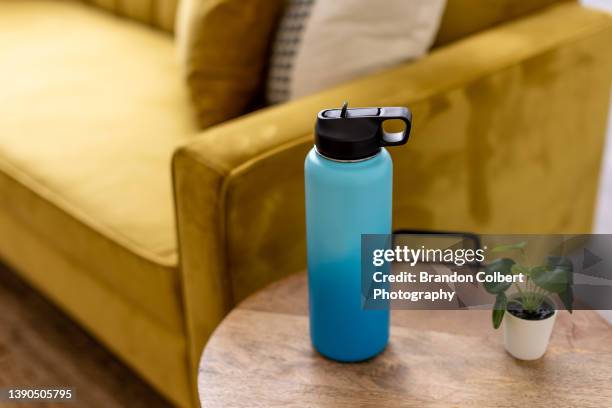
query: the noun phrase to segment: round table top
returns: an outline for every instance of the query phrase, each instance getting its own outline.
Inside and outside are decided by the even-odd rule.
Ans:
[[[612,327],[594,311],[576,311],[571,315],[565,311],[559,312],[547,354],[539,360],[531,362],[518,361],[504,351],[501,330],[492,330],[489,310],[422,311],[392,310],[391,342],[383,353],[370,361],[349,364],[333,362],[322,357],[312,348],[309,337],[306,274],[302,273],[275,283],[247,299],[231,312],[212,335],[202,355],[198,379],[199,396],[203,407],[346,407],[365,406],[372,407],[421,406],[436,407],[459,406],[548,406],[608,406],[612,400]]]

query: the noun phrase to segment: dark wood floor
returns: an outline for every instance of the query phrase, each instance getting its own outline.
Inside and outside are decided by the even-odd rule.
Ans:
[[[0,402],[0,406],[65,407],[91,407],[95,408],[134,407],[170,407],[171,405],[64,314],[10,271],[8,267],[0,263],[0,388],[10,387],[65,386],[74,388],[77,398],[76,403],[54,404],[33,403],[25,404],[9,404]]]

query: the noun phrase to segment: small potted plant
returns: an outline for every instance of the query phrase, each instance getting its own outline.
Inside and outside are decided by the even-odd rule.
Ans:
[[[557,295],[567,310],[571,313],[573,300],[572,287],[573,266],[568,258],[557,256],[548,256],[544,264],[533,266],[518,263],[512,258],[499,258],[487,264],[485,270],[488,275],[498,272],[504,275],[512,275],[523,274],[523,283],[496,282],[484,284],[486,291],[496,296],[492,314],[493,328],[498,329],[504,320],[504,342],[506,350],[514,357],[523,360],[535,360],[543,356],[547,349],[557,312],[552,297]],[[518,251],[524,260],[525,254],[526,241],[515,244],[496,246],[491,252],[507,252]],[[515,290],[511,293],[506,294],[511,288]]]

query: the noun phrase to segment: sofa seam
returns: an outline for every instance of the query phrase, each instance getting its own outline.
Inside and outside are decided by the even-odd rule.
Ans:
[[[229,304],[234,306],[234,295],[231,283],[233,277],[229,271],[229,261],[227,243],[227,213],[225,209],[225,205],[227,198],[227,182],[232,170],[222,169],[212,163],[203,156],[194,151],[187,145],[177,150],[175,154],[184,154],[204,168],[212,170],[219,178],[221,182],[219,190],[219,198],[215,204],[219,213],[219,217],[222,221],[219,223],[221,239],[223,243],[223,264],[226,270],[229,274],[229,281],[223,284],[229,284],[230,294]],[[175,194],[175,211],[177,214],[176,222],[177,234],[178,239],[180,239],[180,234],[178,234],[179,223],[178,222],[178,209],[176,205],[176,189],[173,189]],[[173,180],[174,178],[174,165],[173,167]],[[179,253],[179,263],[181,258]]]
[[[174,150],[171,162],[171,171],[173,198],[175,218],[175,226],[177,241],[178,266],[183,314],[182,318],[183,330],[186,340],[185,357],[187,376],[191,390],[192,397],[199,401],[198,388],[198,369],[195,373],[191,371],[194,364],[198,366],[204,352],[194,355],[192,351],[194,344],[194,338],[190,328],[188,315],[189,309],[184,288],[186,284],[183,274],[182,238],[180,232],[177,181],[177,167],[176,163],[178,155],[183,155],[205,169],[212,171],[221,181],[219,192],[219,199],[215,203],[219,216],[219,232],[223,250],[221,264],[223,269],[220,274],[227,274],[227,281],[223,282],[224,294],[229,298],[223,301],[224,316],[226,316],[234,305],[234,295],[231,283],[232,278],[229,265],[226,234],[225,205],[226,190],[225,186],[228,172],[221,169],[190,148],[190,143]],[[204,340],[204,347],[214,332],[216,326]]]

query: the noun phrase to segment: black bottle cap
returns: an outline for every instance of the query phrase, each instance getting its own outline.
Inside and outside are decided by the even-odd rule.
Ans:
[[[383,146],[394,146],[406,144],[411,130],[412,114],[408,108],[400,107],[348,108],[346,101],[341,109],[328,109],[318,112],[315,130],[315,145],[318,153],[326,157],[337,160],[358,160],[367,158],[377,154]],[[391,119],[399,119],[405,123],[405,128],[401,133],[386,132],[383,128],[383,122]]]

